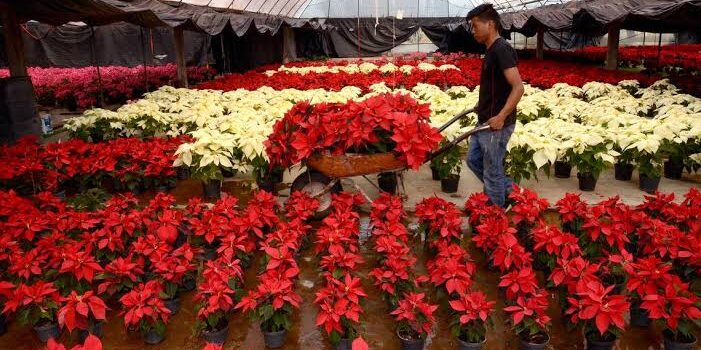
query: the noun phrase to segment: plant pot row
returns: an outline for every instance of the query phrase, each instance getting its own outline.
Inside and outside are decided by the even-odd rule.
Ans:
[[[639,189],[648,193],[653,193],[658,190],[661,177],[650,177],[644,174],[639,174]],[[615,179],[621,181],[631,181],[634,166],[629,164],[622,164],[618,163],[614,165]],[[577,176],[579,184],[579,189],[582,191],[594,191],[598,180],[599,179],[591,174],[584,174],[578,173]],[[555,162],[555,177],[560,178],[569,178],[571,175],[572,168],[569,164],[562,162]]]

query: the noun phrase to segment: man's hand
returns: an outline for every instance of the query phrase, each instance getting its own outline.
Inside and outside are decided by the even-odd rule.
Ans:
[[[490,127],[493,130],[499,130],[503,128],[504,124],[506,118],[498,115],[491,118],[486,122]]]

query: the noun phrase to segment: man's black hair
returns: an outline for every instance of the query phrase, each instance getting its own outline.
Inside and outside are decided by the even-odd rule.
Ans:
[[[466,18],[467,22],[474,18],[479,18],[484,21],[494,21],[497,31],[500,31],[501,27],[500,15],[494,8],[492,4],[488,3],[484,3],[477,6],[468,12]]]

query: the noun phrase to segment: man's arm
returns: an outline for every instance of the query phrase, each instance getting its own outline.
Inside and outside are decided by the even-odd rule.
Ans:
[[[524,92],[524,88],[522,80],[517,68],[518,67],[512,67],[504,70],[504,74],[507,81],[511,85],[512,89],[503,108],[497,115],[490,118],[487,122],[493,130],[498,130],[502,128],[507,117],[514,111]]]

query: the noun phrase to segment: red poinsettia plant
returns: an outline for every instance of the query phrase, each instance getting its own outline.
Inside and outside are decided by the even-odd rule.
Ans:
[[[171,312],[165,305],[160,295],[163,291],[163,287],[159,281],[152,280],[145,283],[138,284],[135,288],[120,298],[122,306],[122,310],[120,314],[123,315],[125,326],[130,330],[139,330],[144,334],[152,331],[161,336],[165,334],[167,324],[169,320]]]
[[[437,147],[442,138],[438,131],[429,125],[430,110],[426,104],[421,104],[407,95],[395,95],[387,94],[371,97],[360,102],[350,101],[345,104],[333,103],[323,103],[312,105],[307,102],[300,102],[287,112],[284,118],[274,125],[273,132],[265,142],[266,150],[272,166],[287,167],[306,160],[313,155],[325,152],[336,155],[347,153],[361,153],[365,154],[389,152],[393,152],[411,168],[416,169],[426,160],[429,153]]]
[[[102,350],[103,348],[101,341],[97,336],[90,334],[86,338],[83,344],[79,344],[69,349],[71,350]],[[47,343],[47,347],[46,350],[65,350],[67,349],[64,344],[57,342],[54,338],[50,338]]]
[[[507,301],[508,306],[503,309],[510,314],[512,323],[516,331],[522,339],[529,341],[531,343],[545,343],[547,340],[547,334],[551,319],[547,314],[548,302],[548,294],[544,289],[540,289],[533,293],[520,295],[514,300]]]
[[[678,277],[673,276],[670,282],[656,288],[654,293],[652,289],[647,290],[648,293],[642,297],[641,309],[648,310],[650,319],[657,320],[664,329],[665,336],[681,343],[693,343],[695,338],[693,334],[694,324],[701,320],[701,299],[689,289],[689,284],[682,282]]]
[[[482,343],[486,338],[486,331],[491,319],[490,316],[494,310],[495,302],[489,301],[484,293],[477,291],[470,291],[461,295],[458,299],[450,300],[449,303],[454,315],[454,320],[451,325],[452,332],[455,336],[464,341],[471,343]]]
[[[566,310],[566,314],[571,315],[571,323],[577,323],[581,321],[584,325],[586,335],[588,339],[603,341],[612,341],[619,337],[625,326],[624,316],[629,310],[630,305],[625,296],[621,295],[616,295],[612,293],[614,286],[605,287],[601,282],[596,280],[587,281],[581,280],[576,287],[576,292],[572,297],[568,297],[569,308]]]
[[[63,305],[57,314],[58,322],[61,327],[66,327],[69,331],[73,331],[74,329],[87,330],[91,322],[97,322],[106,320],[106,310],[108,309],[103,300],[92,291],[88,291],[81,295],[77,294],[76,291],[72,291],[68,297],[62,298]]]
[[[416,215],[419,219],[422,226],[420,230],[426,232],[426,241],[431,243],[437,240],[452,240],[458,243],[462,236],[462,213],[454,204],[437,197],[431,197],[423,200],[416,205]]]
[[[359,336],[360,320],[363,310],[361,306],[361,301],[368,296],[362,289],[360,278],[351,276],[348,272],[338,280],[327,274],[325,286],[318,291],[315,298],[314,303],[318,305],[320,309],[316,319],[316,325],[322,327],[329,337],[332,344],[336,345],[343,339],[355,339]]]
[[[294,283],[292,278],[298,274],[298,270],[291,270],[283,271],[276,269],[272,269],[265,272],[259,276],[259,283],[256,289],[252,290],[237,303],[235,308],[249,313],[250,318],[259,322],[263,331],[268,332],[276,332],[289,329],[292,325],[291,316],[295,309],[298,308],[301,302],[301,297],[294,290]]]
[[[61,298],[57,289],[53,283],[38,280],[30,285],[20,283],[14,290],[6,302],[2,313],[5,314],[17,313],[17,320],[22,324],[35,326],[57,322],[57,312],[61,304]]]
[[[399,324],[397,329],[397,333],[400,338],[410,340],[425,339],[428,334],[432,332],[432,328],[435,322],[434,312],[438,309],[438,305],[431,304],[426,301],[425,293],[421,293],[409,292],[404,295],[402,299],[399,300],[397,308],[391,313]]]

